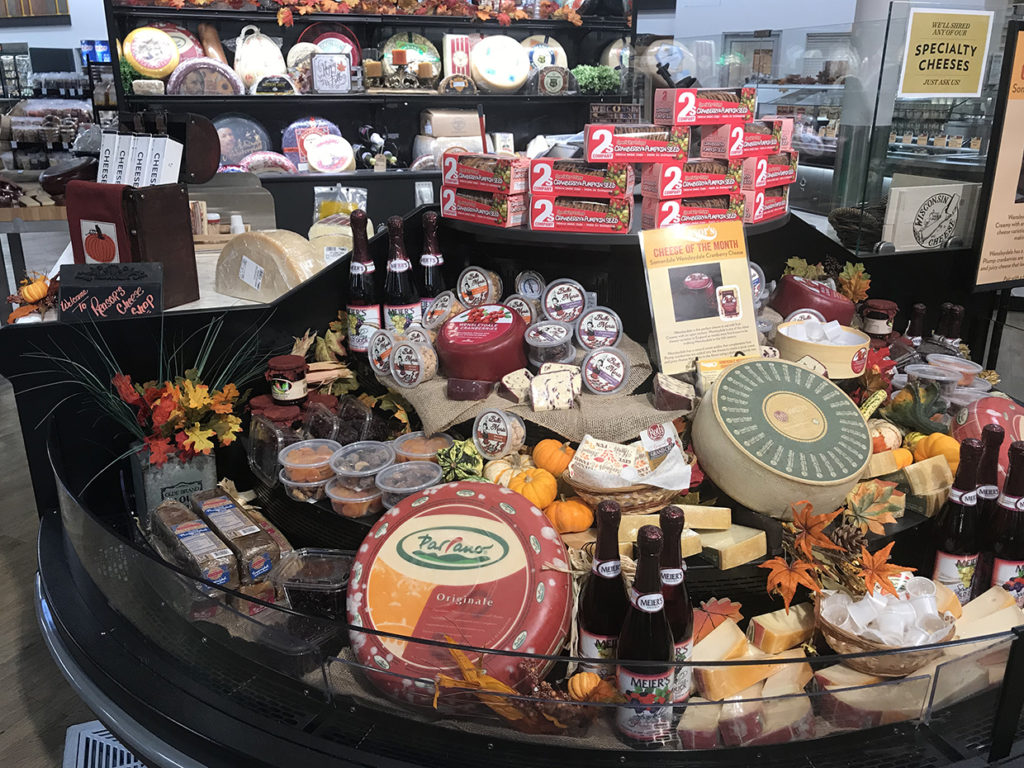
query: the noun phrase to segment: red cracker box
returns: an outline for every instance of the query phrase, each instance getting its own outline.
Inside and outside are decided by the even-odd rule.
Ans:
[[[794,152],[781,152],[774,155],[769,155],[747,158],[742,161],[742,171],[740,179],[740,189],[747,191],[753,191],[766,188],[787,185],[795,182],[797,177],[798,153]]]
[[[635,162],[644,163],[687,159],[690,141],[689,128],[656,126],[651,124],[589,124],[585,126],[584,139],[586,161],[594,163],[611,162]]]
[[[759,117],[759,121],[771,126],[779,139],[781,151],[789,151],[793,150],[792,139],[794,132],[794,122],[792,118],[778,115]]]
[[[657,163],[644,165],[641,180],[641,191],[644,196],[665,199],[725,194],[738,189],[742,168],[739,160],[727,161],[700,158],[678,163]]]
[[[626,163],[591,164],[581,159],[560,159],[548,157],[531,160],[529,192],[534,195],[563,195],[586,198],[606,199],[612,197],[632,195],[635,183],[633,165]]]
[[[787,185],[763,190],[740,192],[744,199],[743,212],[743,222],[748,223],[757,223],[780,217],[788,211],[788,203],[789,189]]]
[[[525,195],[507,195],[500,193],[491,193],[472,190],[462,190],[442,184],[441,193],[441,212],[443,217],[505,228],[518,227],[522,225],[527,203]]]
[[[773,130],[772,126],[757,122],[740,125],[705,126],[701,130],[700,156],[705,158],[736,159],[759,155],[772,154],[779,152],[779,141]]]
[[[633,209],[633,199],[631,195],[610,198],[606,200],[596,200],[540,195],[533,195],[530,204],[530,229],[544,231],[601,233],[629,233]]]
[[[754,119],[756,104],[756,88],[752,87],[729,89],[699,88],[669,89],[657,89],[655,93],[653,111],[655,123],[661,125],[717,125],[725,123],[745,123]]]
[[[447,152],[442,156],[442,184],[458,188],[514,195],[523,194],[527,189],[529,173],[529,159],[502,155]]]
[[[643,197],[641,216],[641,229],[658,229],[685,223],[699,223],[711,221],[737,221],[743,219],[744,203],[740,192],[733,192],[728,195],[690,199],[658,199],[650,197]]]

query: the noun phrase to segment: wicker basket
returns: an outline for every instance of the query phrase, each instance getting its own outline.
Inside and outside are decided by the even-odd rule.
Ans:
[[[905,677],[942,655],[940,648],[927,650],[843,659],[843,664],[862,673],[883,677]],[[824,619],[820,611],[821,600],[815,600],[815,614],[816,626],[833,650],[841,654],[893,651],[898,649],[888,645],[863,639],[837,627]],[[943,642],[951,640],[955,632],[955,625],[950,624],[947,635],[943,638]]]
[[[617,502],[621,508],[622,514],[638,514],[658,512],[681,492],[647,485],[639,485],[617,488],[598,488],[584,484],[570,478],[567,470],[560,477],[567,484],[589,505],[593,507],[602,501],[608,500]]]

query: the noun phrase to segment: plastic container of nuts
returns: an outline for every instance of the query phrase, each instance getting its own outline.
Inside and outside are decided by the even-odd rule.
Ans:
[[[459,299],[454,292],[449,290],[438,294],[430,304],[423,316],[423,326],[428,330],[437,333],[447,320],[465,311],[466,307]]]
[[[496,459],[518,451],[524,445],[526,436],[525,422],[517,415],[500,409],[489,409],[479,414],[474,422],[473,431],[474,445],[485,459]]]
[[[385,469],[379,473],[376,479],[377,488],[382,492],[383,505],[389,509],[397,504],[403,499],[413,494],[439,484],[442,480],[442,472],[440,467],[435,463],[424,461],[412,461],[394,465]]]
[[[423,343],[406,340],[396,343],[392,352],[390,368],[392,377],[399,386],[406,388],[413,388],[436,377],[438,367],[438,359],[434,348],[428,343]]]
[[[324,498],[325,494],[325,488],[329,480],[322,480],[310,482],[299,482],[291,480],[286,473],[288,468],[283,468],[279,474],[279,478],[288,496],[299,502],[312,503]]]
[[[326,494],[329,498],[334,512],[345,517],[358,518],[373,515],[383,511],[382,495],[380,490],[375,487],[359,491],[354,491],[342,485],[339,478],[335,477],[328,481],[325,490]]]
[[[331,457],[342,446],[333,440],[321,439],[312,439],[298,442],[284,448],[279,454],[279,461],[283,468],[283,476],[294,483],[312,483],[328,480],[334,473],[330,466]]]
[[[337,451],[330,459],[330,467],[338,478],[341,485],[355,491],[363,491],[373,487],[376,474],[395,462],[395,453],[392,447],[386,443],[374,441],[360,441],[346,446]]]
[[[462,271],[457,281],[457,294],[460,302],[467,307],[471,307],[494,303],[498,303],[503,293],[503,284],[499,275],[494,271],[475,266],[471,266]]]

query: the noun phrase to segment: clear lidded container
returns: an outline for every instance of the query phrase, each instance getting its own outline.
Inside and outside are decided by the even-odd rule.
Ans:
[[[398,437],[391,443],[396,455],[396,463],[415,461],[426,461],[437,463],[437,452],[442,449],[450,447],[454,443],[454,439],[446,433],[439,433],[428,436],[422,431],[416,431]]]
[[[332,475],[331,458],[342,445],[333,440],[327,439],[310,439],[294,443],[281,450],[278,457],[280,463],[283,467],[282,477],[295,483],[312,483],[329,480]]]
[[[404,340],[395,344],[390,357],[390,373],[396,384],[404,388],[414,388],[436,376],[438,369],[438,355],[431,344]]]
[[[611,347],[605,347],[592,350],[584,359],[581,367],[584,386],[592,393],[598,395],[610,395],[620,393],[625,387],[630,374],[631,364],[624,354],[618,349]]]
[[[585,310],[580,316],[576,323],[575,332],[576,340],[583,349],[591,350],[603,347],[617,347],[622,337],[622,323],[617,313],[607,307],[597,306]]]
[[[330,467],[338,478],[341,485],[352,490],[359,491],[366,490],[373,487],[376,475],[395,461],[395,453],[392,447],[386,443],[375,441],[360,441],[343,447],[330,458]]]
[[[344,486],[337,476],[328,481],[325,490],[327,496],[331,502],[332,510],[336,513],[345,517],[356,518],[370,516],[383,511],[382,495],[380,490],[374,487],[362,490],[353,490]]]
[[[543,292],[541,303],[542,310],[549,319],[572,324],[577,320],[586,308],[586,291],[580,283],[572,279],[564,278],[555,281],[547,285]]]
[[[953,393],[961,378],[961,373],[958,371],[929,364],[917,364],[907,366],[904,371],[907,376],[907,385],[925,386],[933,382],[938,386],[941,396],[947,401]]]
[[[382,493],[383,505],[389,509],[408,496],[442,483],[442,470],[438,464],[426,461],[412,461],[393,465],[380,472],[376,479],[376,486]]]
[[[527,345],[527,354],[529,359],[540,363],[549,362],[560,362],[575,352],[572,341],[573,337],[573,327],[568,323],[555,320],[546,319],[537,322],[528,327],[524,335],[524,339]]]
[[[969,387],[976,376],[983,371],[983,366],[970,360],[949,355],[941,354],[927,354],[926,359],[928,364],[955,371],[961,375],[957,386],[964,387]]]
[[[507,411],[492,408],[484,411],[478,415],[474,422],[473,429],[474,444],[480,454],[487,460],[496,459],[519,451],[525,443],[526,435],[525,422],[517,415]]]
[[[279,478],[287,495],[297,501],[304,503],[313,503],[324,498],[326,485],[330,480],[320,480],[308,482],[295,481],[290,479],[286,473],[286,468],[282,468]]]
[[[283,554],[277,568],[273,570],[272,581],[283,588],[292,609],[302,613],[334,619],[345,617],[346,595],[352,561],[352,556],[337,550],[312,548],[302,548]]]

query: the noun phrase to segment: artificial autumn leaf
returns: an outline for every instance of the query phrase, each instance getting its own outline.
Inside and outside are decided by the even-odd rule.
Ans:
[[[694,609],[693,642],[697,643],[711,632],[716,627],[727,619],[731,619],[738,623],[744,618],[740,612],[743,604],[727,599],[712,598],[706,601],[702,601],[700,609]]]
[[[204,384],[196,384],[192,381],[186,378],[182,383],[182,394],[181,403],[184,408],[196,410],[202,409],[210,404],[209,387]]]
[[[324,341],[328,350],[333,354],[335,360],[344,360],[347,356],[347,352],[344,344],[345,336],[344,332],[339,330],[329,329],[324,335]]]
[[[151,418],[153,427],[158,430],[171,421],[177,405],[175,398],[168,395],[161,398],[156,404],[152,411]]]
[[[236,386],[232,383],[227,383],[220,392],[215,392],[211,399],[211,410],[217,414],[229,414],[233,412],[234,408],[234,403],[238,398],[240,394]]]
[[[277,13],[277,21],[280,27],[292,27],[294,24],[294,19],[292,11],[287,8],[280,8]]]
[[[767,579],[767,591],[779,593],[783,599],[786,613],[795,595],[798,586],[802,585],[815,592],[821,592],[821,588],[814,575],[816,568],[813,564],[800,560],[792,564],[780,557],[776,557],[759,565],[760,568],[771,569]]]
[[[475,690],[480,701],[498,714],[511,721],[521,720],[526,716],[514,706],[509,699],[498,696],[489,696],[479,691],[487,691],[515,696],[517,692],[505,683],[484,673],[483,668],[473,663],[463,651],[449,647],[449,651],[458,666],[464,680],[460,680],[440,673],[436,681],[433,705],[437,709],[438,700],[442,688],[459,688]],[[445,639],[450,645],[456,642],[449,636],[445,635]]]
[[[866,271],[863,264],[854,264],[847,261],[839,276],[838,283],[839,292],[855,303],[865,300],[870,286],[870,276]]]
[[[812,280],[818,280],[824,276],[824,269],[821,264],[810,265],[805,259],[797,257],[792,257],[787,260],[785,269],[783,274],[789,274]]]
[[[869,393],[880,390],[891,391],[891,384],[893,376],[896,372],[896,365],[889,357],[889,347],[882,347],[881,349],[869,349],[864,372],[860,375],[860,385]]]
[[[209,438],[217,434],[211,429],[203,429],[201,425],[197,422],[183,431],[186,437],[183,443],[185,447],[198,454],[207,454],[215,447]]]
[[[880,590],[882,594],[889,593],[898,598],[898,594],[891,581],[891,577],[898,576],[904,571],[913,572],[917,569],[887,563],[894,543],[890,542],[888,545],[874,554],[869,553],[862,545],[861,550],[861,573],[868,595],[873,594],[876,585]]]
[[[119,396],[125,403],[136,406],[144,404],[144,400],[132,384],[130,377],[122,373],[116,373],[112,380],[112,383]]]
[[[7,319],[8,325],[13,324],[17,320],[39,311],[39,306],[31,304],[26,304],[14,309],[9,315]]]
[[[144,439],[144,443],[148,451],[150,464],[157,466],[162,466],[168,459],[174,455],[175,448],[169,439],[156,436],[149,436]]]
[[[813,514],[813,505],[807,501],[801,501],[791,504],[793,524],[797,531],[795,545],[809,560],[814,558],[812,547],[837,550],[841,549],[824,533],[824,529],[839,515],[841,510],[837,510],[831,513],[825,513]]]
[[[857,484],[847,495],[846,500],[847,508],[844,514],[848,522],[857,526],[865,533],[870,532],[882,535],[886,532],[883,525],[896,522],[894,515],[901,508],[891,499],[897,486],[895,482],[885,481],[877,478]]]
[[[214,432],[221,446],[227,446],[233,443],[241,431],[241,419],[234,415],[230,414],[228,415],[216,417],[210,420],[209,426]]]
[[[393,393],[389,393],[380,397],[378,404],[381,410],[387,412],[393,412],[396,419],[402,424],[400,435],[410,431],[410,418],[408,412],[412,408],[405,400],[398,395]]]

